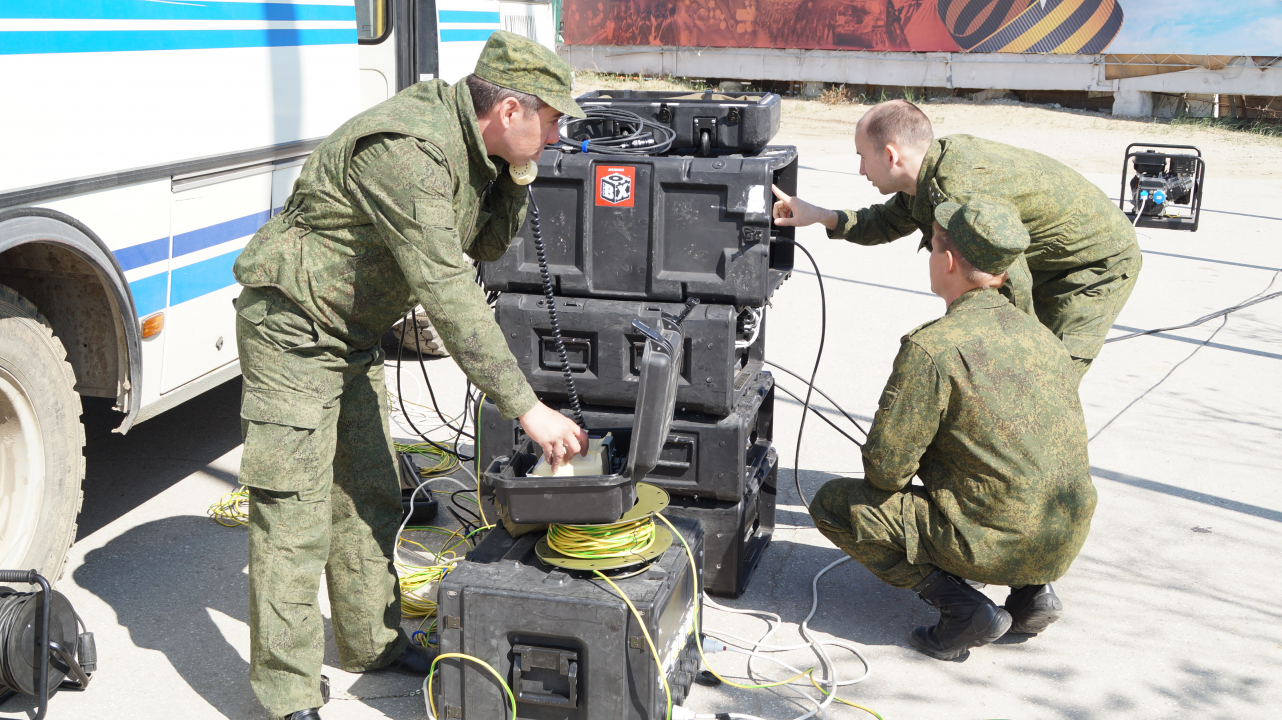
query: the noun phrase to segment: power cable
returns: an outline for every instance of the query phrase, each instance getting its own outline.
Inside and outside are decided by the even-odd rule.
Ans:
[[[565,118],[561,127],[561,139],[555,147],[564,151],[618,155],[639,155],[660,154],[669,150],[676,138],[676,132],[667,126],[644,118],[635,113],[617,108],[590,106],[584,109],[586,118]]]
[[[818,283],[821,302],[821,332],[813,369],[809,381],[797,435],[796,448],[794,460],[794,481],[799,499],[803,506],[808,508],[809,504],[806,500],[801,487],[799,475],[801,443],[806,419],[809,409],[810,398],[814,390],[814,382],[822,357],[826,335],[826,297],[823,285],[822,275],[815,260],[810,252],[799,243],[794,241],[793,245],[805,254],[813,266]]]
[[[865,445],[840,428],[817,408],[814,411],[819,418],[852,443],[862,448]],[[802,399],[784,387],[776,383],[775,387],[796,401],[801,405]]]
[[[403,319],[397,353],[397,363],[396,374],[397,390],[396,394],[403,414],[412,431],[434,448],[441,452],[450,454],[458,458],[459,456],[456,452],[437,443],[429,438],[415,426],[406,409],[402,390],[401,375],[402,357],[405,341],[405,329],[410,317],[408,313]],[[469,461],[473,459],[469,457],[465,459]]]
[[[832,398],[828,395],[820,388],[816,386],[814,390],[830,403],[839,412],[866,436],[868,432],[859,422],[859,421],[846,411]],[[784,372],[803,382],[806,382],[806,378],[789,369],[769,360],[763,360],[764,363]]]

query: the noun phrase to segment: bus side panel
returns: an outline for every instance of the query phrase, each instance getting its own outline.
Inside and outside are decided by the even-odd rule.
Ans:
[[[24,139],[8,145],[4,162],[0,164],[0,191],[42,185],[58,181],[213,156],[326,136],[358,111],[360,101],[358,54],[354,28],[350,43],[277,47],[0,55],[0,77],[5,78],[5,97],[24,111],[0,113],[0,136]]]
[[[271,216],[272,171],[268,168],[262,173],[192,189],[174,191],[172,216],[173,248],[162,392],[166,392],[238,359],[232,302],[239,294],[240,288],[232,273],[233,263],[254,234]]]
[[[137,318],[124,318],[125,322],[137,322],[143,318],[166,309],[169,290],[170,227],[171,181],[167,179],[84,194],[41,204],[45,207],[65,213],[83,223],[108,245],[124,273],[136,306]],[[134,388],[144,405],[159,398],[163,363],[163,334],[142,341],[142,388]]]
[[[440,79],[454,83],[472,73],[478,58],[490,34],[502,28],[501,21],[500,2],[496,0],[437,0],[438,22],[440,44],[439,49]]]

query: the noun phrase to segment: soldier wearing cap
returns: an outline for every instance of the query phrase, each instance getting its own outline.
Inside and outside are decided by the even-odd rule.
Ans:
[[[936,626],[915,628],[909,639],[915,648],[937,659],[952,659],[1007,632],[1039,633],[1061,616],[1062,604],[1048,584],[1065,574],[1086,539],[1097,496],[1090,477],[1084,417],[1077,393],[1078,376],[1067,351],[1051,332],[999,294],[1009,268],[1030,243],[1016,208],[1005,200],[979,196],[962,205],[946,202],[935,210],[929,262],[931,290],[947,302],[947,314],[905,335],[862,453],[865,478],[830,480],[816,495],[809,508],[818,530],[886,583],[913,590],[941,612]],[[1011,587],[1003,608],[996,605],[966,581]]]
[[[1001,197],[1015,205],[1030,236],[1029,248],[1012,263],[1003,292],[1021,309],[1033,314],[1062,341],[1077,367],[1080,381],[1101,349],[1108,332],[1134,288],[1142,263],[1134,229],[1116,203],[1080,174],[1044,154],[968,135],[934,136],[930,120],[918,107],[900,99],[875,105],[859,120],[854,142],[861,159],[860,170],[882,194],[895,194],[888,202],[857,210],[833,211],[775,191],[779,198],[774,207],[776,224],[786,226],[825,225],[829,236],[865,246],[886,243],[920,230],[924,240],[930,237],[934,208],[944,201],[963,203],[977,195]]]
[[[508,165],[536,160],[547,142],[555,141],[560,115],[584,116],[571,97],[570,68],[546,48],[503,30],[491,35],[472,76],[452,86],[440,81],[421,82],[344,123],[310,155],[283,211],[260,229],[236,261],[233,273],[244,288],[236,303],[238,343],[244,380],[241,415],[245,441],[239,481],[249,488],[250,676],[255,695],[273,718],[317,720],[325,632],[317,600],[319,579],[324,570],[332,611],[332,624],[342,669],[355,673],[387,667],[425,675],[434,655],[411,643],[400,628],[400,594],[392,557],[402,513],[398,475],[389,430],[381,337],[396,320],[421,303],[455,362],[508,418],[515,417],[555,463],[587,446],[585,431],[538,401],[509,350],[465,256],[489,262],[502,255],[525,218],[526,192],[507,172]]]

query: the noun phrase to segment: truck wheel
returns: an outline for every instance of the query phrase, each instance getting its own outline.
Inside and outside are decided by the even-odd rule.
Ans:
[[[81,486],[85,468],[83,452],[85,437],[73,370],[66,360],[66,350],[36,306],[10,288],[0,284],[0,569],[36,570],[53,582],[61,576],[68,549],[75,538],[77,516],[83,497]]]

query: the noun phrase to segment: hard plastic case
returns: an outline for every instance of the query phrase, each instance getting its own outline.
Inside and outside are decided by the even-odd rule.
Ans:
[[[770,449],[768,458],[755,470],[756,474],[749,482],[751,488],[739,502],[730,502],[674,496],[664,513],[668,518],[683,517],[700,520],[705,532],[704,584],[700,587],[710,594],[737,599],[745,591],[754,571],[770,542],[775,525],[778,464],[776,452]]]
[[[682,302],[696,297],[705,303],[762,307],[793,269],[795,228],[771,226],[772,183],[795,195],[798,163],[795,146],[766,147],[752,156],[734,155],[707,158],[675,156],[626,156],[567,153],[548,149],[540,156],[538,177],[530,187],[539,211],[541,231],[557,296]],[[542,294],[543,285],[530,224],[533,213],[527,212],[527,220],[502,258],[481,265],[481,275],[487,289],[509,293]]]
[[[738,502],[748,490],[746,471],[759,464],[760,458],[770,449],[773,438],[774,402],[774,379],[770,372],[760,372],[751,382],[732,413],[721,417],[695,412],[682,412],[678,405],[657,463],[645,478],[645,482],[661,487],[673,495]],[[476,408],[480,433],[477,444],[478,468],[489,468],[496,457],[518,457],[528,441],[516,420],[504,420],[493,403],[487,400]],[[584,408],[584,420],[593,433],[613,431],[617,439],[629,432],[636,416],[628,409],[593,406]],[[569,413],[563,404],[552,403],[551,407]],[[532,464],[534,458],[523,461]]]
[[[753,153],[766,146],[779,130],[781,119],[781,99],[779,95],[767,92],[716,92],[609,90],[598,90],[579,96],[578,102],[582,108],[613,107],[636,113],[643,118],[669,127],[677,134],[672,147],[677,151],[703,151],[705,143],[709,152],[729,152]],[[583,140],[580,136],[571,140]]]
[[[589,404],[632,408],[637,399],[645,337],[631,326],[631,320],[638,317],[652,324],[664,313],[679,314],[683,306],[649,301],[556,298],[556,306],[564,344],[581,402]],[[677,407],[721,416],[730,413],[763,366],[765,336],[764,309],[739,311],[731,305],[703,305],[696,306],[683,322],[684,349],[677,390]],[[498,299],[495,317],[518,363],[535,392],[544,400],[567,401],[568,396],[545,300],[542,296],[505,294]],[[755,332],[751,331],[752,315],[758,312],[763,314]],[[735,341],[750,339],[755,335],[752,345],[737,349]]]
[[[622,720],[660,720],[666,716],[666,700],[655,663],[635,617],[617,593],[594,576],[543,565],[533,552],[540,533],[530,533],[515,539],[496,527],[441,581],[438,593],[439,650],[443,653],[466,653],[489,663],[511,687],[517,703],[517,717],[527,720],[594,720],[601,717]],[[614,580],[641,614],[657,650],[676,703],[682,702],[699,667],[694,622],[697,609],[688,557],[679,539],[651,565],[638,575]],[[439,662],[437,713],[442,719],[487,720],[510,716],[509,700],[492,675],[476,664],[448,659]],[[697,521],[677,516],[670,520],[689,545],[700,574],[704,549],[703,531]]]
[[[682,362],[684,343],[682,329],[675,316],[664,314],[651,326],[637,318],[631,325],[648,338],[642,355],[634,424],[631,429],[627,454],[619,459],[618,467],[608,474],[591,476],[541,477],[527,474],[534,466],[541,451],[528,437],[518,448],[508,462],[500,463],[485,474],[499,504],[505,507],[512,522],[519,524],[561,523],[566,524],[594,524],[615,522],[636,503],[635,483],[646,476],[659,461],[673,416],[679,368]]]

